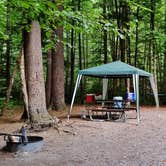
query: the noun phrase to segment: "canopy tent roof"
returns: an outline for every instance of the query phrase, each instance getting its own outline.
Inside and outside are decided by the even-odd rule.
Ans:
[[[120,61],[114,61],[114,62],[102,65],[95,67],[90,68],[82,70],[79,71],[79,75],[93,76],[96,77],[107,77],[116,76],[114,77],[119,76],[117,77],[122,76],[128,76],[126,77],[133,75],[133,74],[137,74],[141,76],[149,77],[153,76],[152,74],[145,71],[132,66],[127,64]]]

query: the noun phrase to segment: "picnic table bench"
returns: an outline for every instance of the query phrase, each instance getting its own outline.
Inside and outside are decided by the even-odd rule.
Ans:
[[[124,122],[126,119],[126,117],[125,112],[128,111],[138,111],[135,109],[137,108],[133,106],[131,107],[132,106],[127,106],[126,103],[126,101],[122,101],[123,103],[122,102],[122,106],[121,108],[117,108],[113,106],[114,101],[110,101],[106,100],[105,101],[103,100],[99,100],[101,101],[96,101],[95,104],[89,105],[86,106],[86,111],[87,109],[90,120],[93,120],[93,114],[94,112],[99,113],[97,112],[106,113],[108,121],[109,120],[111,119],[111,113],[119,113],[119,119],[122,119]],[[103,106],[101,105],[100,106],[96,104],[100,104],[99,103],[104,103]]]

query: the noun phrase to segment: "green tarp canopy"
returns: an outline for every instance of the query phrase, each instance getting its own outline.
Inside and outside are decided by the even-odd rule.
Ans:
[[[116,61],[111,63],[110,63],[99,66],[86,69],[82,70],[79,71],[79,74],[82,75],[90,76],[105,77],[115,77],[113,76],[125,77],[125,76],[127,77],[131,75],[132,76],[134,74],[139,74],[137,75],[148,77],[153,76],[152,74],[145,71],[132,66],[127,64],[120,61]]]
[[[115,78],[113,77],[119,78],[123,77],[128,78],[132,78],[133,80],[134,91],[136,95],[136,103],[137,117],[138,123],[140,122],[140,118],[139,101],[139,77],[145,77],[149,78],[155,99],[156,104],[157,108],[159,106],[158,95],[157,87],[154,80],[153,74],[132,66],[128,64],[124,63],[120,61],[114,61],[114,62],[86,69],[82,70],[81,69],[78,73],[77,80],[75,86],[71,103],[70,109],[68,113],[68,120],[73,106],[76,93],[77,90],[79,86],[82,76],[85,76],[98,77],[103,79],[103,96],[105,96],[107,87],[108,79],[111,78]]]

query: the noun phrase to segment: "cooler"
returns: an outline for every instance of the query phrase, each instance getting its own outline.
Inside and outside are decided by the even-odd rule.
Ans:
[[[94,103],[95,99],[95,94],[87,94],[86,97],[86,103]]]
[[[127,93],[126,94],[126,98],[128,101],[135,102],[136,101],[136,97],[135,93],[131,92]]]
[[[116,97],[113,97],[114,104],[113,105],[114,108],[122,108],[123,104],[123,97],[119,96],[114,96]]]

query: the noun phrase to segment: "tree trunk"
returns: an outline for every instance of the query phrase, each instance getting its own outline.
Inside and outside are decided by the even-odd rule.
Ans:
[[[104,64],[108,63],[107,62],[107,46],[108,48],[107,43],[107,29],[104,27],[103,28],[104,33],[103,35],[103,39],[104,47],[103,48],[104,52],[103,50],[104,54]],[[106,19],[107,19],[106,12],[106,0],[103,0],[103,18]],[[104,26],[106,25],[102,25]]]
[[[116,50],[116,38],[114,34],[112,35],[111,44],[111,48],[112,52],[111,50],[112,56],[112,60],[115,61],[116,61],[117,57]]]
[[[67,103],[69,103],[70,99],[69,93],[70,94],[69,84],[70,70],[70,64],[69,66],[70,62],[70,49],[68,45],[66,45],[66,54],[65,69],[65,98]],[[66,32],[67,37],[67,41],[69,44],[70,40],[70,35],[69,31]]]
[[[121,36],[125,36],[126,35],[124,30],[125,18],[126,14],[125,11],[126,13],[125,6],[125,2],[121,1],[120,2],[120,7],[119,11],[120,17],[120,29],[119,34],[120,32]],[[119,40],[120,44],[119,42],[120,49],[119,47],[120,53],[120,55],[121,61],[125,62],[125,53],[126,49],[125,44],[126,46],[126,42],[124,38],[125,37],[120,37],[120,42]]]
[[[119,9],[118,6],[118,1],[117,0],[113,0],[115,1],[115,3],[116,17],[118,29],[120,30],[120,13],[118,9]],[[117,60],[119,57],[119,52],[120,52],[118,48],[119,48],[119,39],[120,41],[119,36],[117,36],[115,42],[115,57],[114,55],[115,59],[113,60]]]
[[[78,44],[79,58],[79,70],[82,70],[82,47],[81,36],[81,32],[79,32],[78,35]],[[83,93],[83,84],[81,79],[80,84],[80,90],[81,102],[83,105],[83,101],[84,99],[82,95]],[[78,0],[78,11],[81,11],[81,4],[80,0]]]
[[[74,88],[74,73],[75,59],[74,44],[74,30],[72,27],[71,34],[71,54],[70,61],[71,65],[70,74],[70,98],[72,98],[72,96]],[[74,21],[72,21],[72,25],[74,26]]]
[[[10,5],[9,0],[7,0],[7,13],[6,18],[7,16],[6,21],[6,31],[8,32],[6,32],[8,36],[8,39],[6,41],[6,85],[9,86],[10,82],[10,64],[11,60],[10,56],[11,40],[11,32],[10,17]]]
[[[42,59],[41,42],[41,35],[40,26],[38,22],[36,21],[32,21],[31,26],[31,31],[26,33],[25,44],[24,42],[25,48],[24,47],[25,51],[24,50],[25,56],[25,61],[26,77],[28,96],[28,100],[29,104],[28,109],[30,118],[30,122],[32,127],[44,126],[48,126],[54,122],[52,118],[48,113],[46,107],[45,89],[43,73]]]
[[[157,59],[155,45],[155,39],[154,35],[155,25],[155,0],[151,0],[151,11],[152,9],[150,20],[150,26],[151,32],[152,44],[151,42],[152,46],[151,44],[152,49],[152,53],[153,61],[152,60],[153,64],[153,67],[154,79],[157,86]]]
[[[135,42],[135,52],[134,63],[135,67],[137,67],[137,63],[138,49],[138,28],[139,14],[139,7],[137,7],[136,20],[136,30],[135,39],[136,37]]]
[[[51,96],[52,82],[52,50],[49,50],[47,54],[47,68],[46,83],[46,103],[48,109],[51,105]]]
[[[64,87],[64,55],[63,38],[63,26],[59,25],[55,31],[55,33],[59,40],[57,42],[53,51],[52,64],[52,108],[56,110],[64,109],[65,108]],[[59,11],[61,11],[63,10],[63,6],[61,5],[59,5],[58,8]]]
[[[25,119],[23,120],[27,119],[29,120],[30,118],[28,110],[28,100],[27,87],[26,83],[25,70],[25,65],[24,58],[25,60],[23,49],[22,47],[21,51],[20,55],[21,53],[21,55],[19,67],[20,67],[20,71],[21,85],[22,92],[23,96],[24,106],[24,111],[22,115],[21,119]]]
[[[126,35],[127,40],[126,41],[126,47],[127,59],[127,63],[130,64],[131,64],[131,59],[130,52],[131,54],[130,42],[131,44],[130,38],[130,34],[129,36],[130,30],[130,8],[128,4],[126,4],[125,7],[126,14],[125,23],[126,27],[128,31],[128,33]]]

